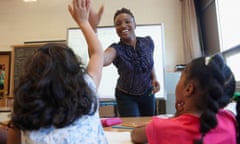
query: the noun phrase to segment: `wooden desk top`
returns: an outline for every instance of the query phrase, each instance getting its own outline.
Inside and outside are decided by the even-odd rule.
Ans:
[[[129,127],[136,125],[143,125],[147,123],[151,120],[152,117],[120,117],[123,122],[120,124],[118,125],[121,126],[131,126]],[[111,125],[110,127],[104,127],[104,130],[107,131],[118,132],[131,131],[131,129],[115,128],[114,129]]]

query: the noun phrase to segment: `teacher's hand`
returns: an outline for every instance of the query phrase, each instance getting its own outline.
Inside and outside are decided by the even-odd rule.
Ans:
[[[96,32],[97,27],[100,21],[104,10],[104,6],[102,4],[101,6],[98,11],[99,12],[94,11],[91,7],[90,9],[90,13],[89,18],[88,20],[90,24],[95,31]]]
[[[160,89],[160,85],[158,81],[157,80],[153,80],[152,82],[153,88],[152,92],[155,93],[159,91]]]

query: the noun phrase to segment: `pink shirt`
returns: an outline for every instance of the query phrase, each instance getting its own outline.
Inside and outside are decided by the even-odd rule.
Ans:
[[[146,130],[146,132],[149,144],[193,144],[194,139],[198,138],[200,137],[199,126],[199,118],[195,116],[189,114],[185,114],[178,117],[171,118],[167,118],[153,117],[151,122],[147,125]],[[217,115],[218,123],[217,127],[208,132],[204,138],[204,144],[236,144],[236,122],[234,116],[229,112],[225,110],[220,110],[218,114]]]

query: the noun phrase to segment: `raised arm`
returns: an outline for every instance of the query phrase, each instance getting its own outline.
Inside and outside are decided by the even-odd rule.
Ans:
[[[97,29],[97,27],[100,21],[104,10],[104,6],[102,4],[97,12],[95,11],[91,8],[90,7],[90,11],[89,18],[88,19],[90,24],[96,33]]]
[[[110,47],[108,48],[104,51],[104,66],[108,66],[109,65],[112,63],[116,56],[116,50],[114,48]]]
[[[95,11],[91,8],[90,7],[89,21],[90,25],[91,25],[95,32],[97,32],[97,27],[100,22],[102,15],[104,11],[104,7],[102,4],[99,9],[97,10],[99,11]],[[107,48],[104,52],[104,64],[102,65],[106,66],[110,65],[112,63],[116,56],[116,50],[110,47],[111,48]]]
[[[73,0],[72,3],[72,7],[70,4],[68,7],[69,11],[73,18],[79,26],[82,31],[88,45],[88,50],[90,58],[87,66],[87,70],[88,74],[92,77],[98,89],[100,82],[102,73],[103,61],[103,52],[101,44],[95,33],[90,24],[88,20],[90,11],[90,0]]]

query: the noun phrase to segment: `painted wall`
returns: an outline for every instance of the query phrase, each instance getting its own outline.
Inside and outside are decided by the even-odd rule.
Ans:
[[[18,45],[28,41],[62,40],[66,40],[66,36],[67,28],[77,26],[72,19],[68,11],[67,6],[72,0],[39,0],[33,3],[24,3],[23,0],[2,0],[0,3],[0,40],[1,38],[0,47],[0,51],[11,51],[11,45]],[[154,24],[159,23],[164,24],[165,38],[166,69],[169,71],[173,71],[175,64],[184,63],[184,56],[182,42],[181,15],[181,4],[180,0],[127,0],[129,1],[123,0],[119,1],[115,0],[92,0],[93,8],[97,8],[103,3],[105,7],[105,11],[101,21],[100,26],[109,26],[113,24],[113,15],[116,10],[122,7],[126,7],[131,9],[135,16],[137,24]]]

